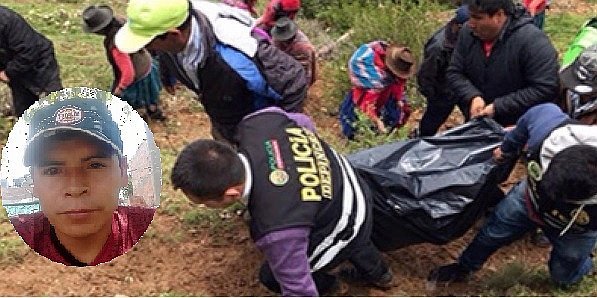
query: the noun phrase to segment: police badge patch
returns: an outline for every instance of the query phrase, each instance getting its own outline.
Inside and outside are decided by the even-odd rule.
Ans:
[[[287,172],[285,171],[280,169],[276,169],[270,173],[269,177],[270,183],[271,181],[273,185],[277,186],[281,186],[285,185],[288,181],[289,180],[289,176]]]

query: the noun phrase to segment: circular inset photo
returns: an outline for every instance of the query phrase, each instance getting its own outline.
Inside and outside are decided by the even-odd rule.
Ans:
[[[0,174],[2,203],[16,231],[33,250],[52,261],[71,266],[88,266],[108,262],[130,250],[138,241],[147,229],[159,204],[161,187],[161,167],[159,150],[145,121],[125,102],[101,90],[83,87],[64,89],[50,94],[30,107],[14,126],[2,151]]]

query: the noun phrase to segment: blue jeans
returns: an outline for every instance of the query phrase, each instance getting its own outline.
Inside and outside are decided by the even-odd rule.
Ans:
[[[496,207],[494,211],[472,242],[465,250],[459,258],[459,263],[472,271],[479,270],[490,256],[498,249],[520,238],[527,232],[537,226],[528,216],[524,200],[526,181],[520,181]],[[597,240],[597,230],[580,234],[567,233],[560,237],[560,231],[545,225],[542,229],[552,245],[552,249],[548,266],[551,277],[555,282],[564,285],[569,285],[580,281],[582,277],[590,272],[592,268],[591,254]]]

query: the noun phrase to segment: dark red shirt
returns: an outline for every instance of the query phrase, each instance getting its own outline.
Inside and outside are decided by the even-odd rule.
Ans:
[[[494,43],[494,41],[483,41],[483,49],[486,57],[488,57],[492,54],[491,53]]]
[[[41,212],[19,215],[10,219],[17,232],[32,249],[41,255],[55,262],[71,266],[91,266],[110,261],[115,258],[125,253],[133,247],[141,237],[147,229],[153,218],[156,209],[140,207],[119,206],[117,210],[113,213],[112,226],[112,231],[101,250],[94,260],[94,261],[88,264],[78,261],[58,240],[55,234],[54,230],[46,216]]]

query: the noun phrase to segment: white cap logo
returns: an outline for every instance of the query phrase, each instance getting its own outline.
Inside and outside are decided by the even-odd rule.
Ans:
[[[82,120],[82,110],[79,109],[75,107],[63,107],[56,111],[55,121],[56,123],[65,124],[74,124]]]

